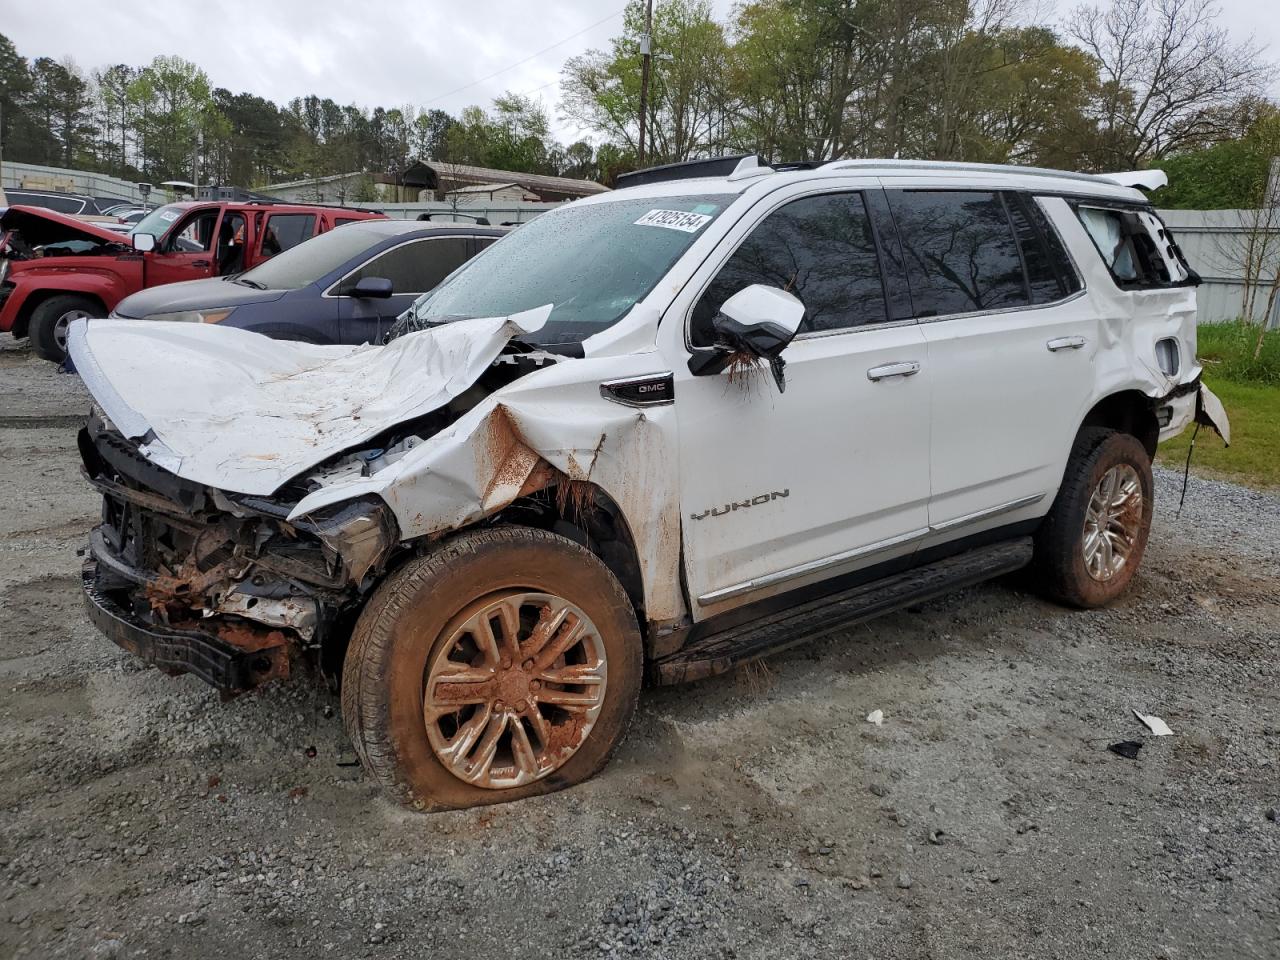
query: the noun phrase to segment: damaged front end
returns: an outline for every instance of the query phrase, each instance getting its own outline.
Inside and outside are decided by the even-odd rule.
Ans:
[[[287,675],[299,656],[318,661],[328,635],[348,628],[363,599],[387,565],[399,540],[395,520],[384,504],[375,500],[354,500],[289,523],[289,498],[263,498],[222,492],[181,478],[149,461],[96,409],[78,438],[87,479],[103,494],[103,521],[93,530],[82,576],[90,618],[114,642],[171,675],[191,673],[230,696]]]

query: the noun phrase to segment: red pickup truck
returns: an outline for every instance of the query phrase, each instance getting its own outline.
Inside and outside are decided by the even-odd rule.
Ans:
[[[40,208],[14,205],[0,215],[0,330],[19,338],[29,336],[36,355],[58,362],[65,356],[66,330],[72,320],[83,317],[105,317],[122,299],[146,287],[219,275],[239,273],[315,235],[356,220],[381,219],[385,215],[371,211],[313,205],[257,202],[182,202],[158,207],[127,233]]]

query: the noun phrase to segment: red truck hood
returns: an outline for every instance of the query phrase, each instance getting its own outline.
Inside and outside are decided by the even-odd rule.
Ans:
[[[129,246],[128,235],[110,230],[93,223],[87,222],[46,209],[27,206],[14,206],[7,209],[0,218],[0,234],[16,230],[28,246],[40,246],[73,240],[89,240]]]

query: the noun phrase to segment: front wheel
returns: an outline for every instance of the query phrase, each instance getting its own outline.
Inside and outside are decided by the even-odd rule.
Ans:
[[[1057,498],[1035,538],[1035,564],[1040,589],[1051,598],[1075,607],[1096,608],[1112,602],[1126,590],[1143,558],[1149,536],[1153,510],[1153,481],[1150,457],[1140,441],[1132,435],[1091,427],[1081,432],[1076,442]]]
[[[639,696],[643,665],[640,633],[630,601],[617,580],[598,558],[570,540],[533,528],[505,527],[468,532],[400,568],[378,588],[357,623],[343,669],[343,710],[346,729],[366,769],[401,801],[420,809],[446,809],[501,802],[553,791],[585,780],[601,769],[627,730]]]
[[[100,317],[105,315],[100,305],[91,298],[75,295],[58,295],[47,298],[33,310],[29,326],[29,334],[33,351],[40,357],[59,364],[66,358],[68,330],[71,322],[76,319]]]

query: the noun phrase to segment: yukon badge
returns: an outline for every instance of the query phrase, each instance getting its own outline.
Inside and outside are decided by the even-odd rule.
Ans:
[[[718,517],[738,510],[766,504],[776,499],[789,497],[790,492],[787,488],[782,491],[776,491],[758,495],[746,500],[733,502],[726,504],[722,507],[709,508],[701,513],[690,513],[690,519],[697,521],[709,516]]]

